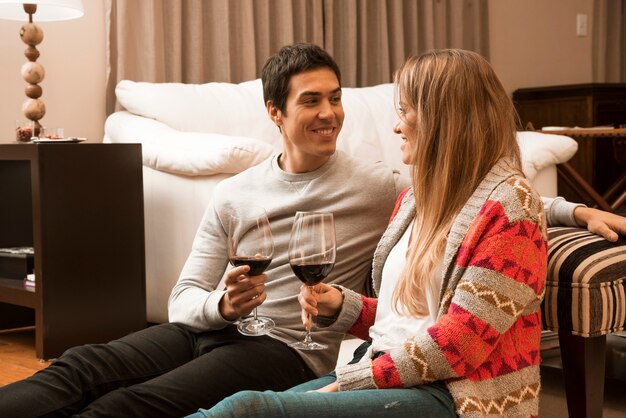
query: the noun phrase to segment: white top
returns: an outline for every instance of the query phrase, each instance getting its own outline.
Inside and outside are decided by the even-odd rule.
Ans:
[[[379,294],[375,323],[370,329],[370,335],[372,342],[369,354],[374,353],[402,346],[404,342],[412,336],[419,335],[425,333],[426,329],[435,323],[438,309],[441,284],[441,267],[436,268],[430,280],[425,287],[426,291],[422,296],[425,300],[429,312],[426,316],[419,318],[398,315],[392,308],[392,296],[396,285],[404,267],[408,244],[413,222],[411,222],[400,239],[390,252],[382,272],[382,282]]]

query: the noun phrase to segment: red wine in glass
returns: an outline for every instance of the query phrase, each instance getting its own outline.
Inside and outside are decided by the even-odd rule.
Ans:
[[[228,229],[228,252],[229,260],[233,266],[249,265],[250,269],[245,275],[249,276],[261,275],[271,263],[274,249],[271,231],[268,219],[264,209],[253,205],[247,205],[236,209],[230,218],[230,223]],[[239,321],[237,327],[242,334],[250,336],[258,336],[267,334],[274,328],[275,324],[271,318],[257,316],[257,308],[254,308],[252,317],[246,318]]]
[[[272,261],[272,257],[256,257],[238,256],[234,256],[228,259],[233,266],[238,267],[244,265],[250,266],[250,270],[247,273],[248,276],[254,276],[262,274],[266,269]]]
[[[329,262],[321,263],[312,263],[302,262],[298,264],[290,262],[290,266],[297,277],[307,286],[312,287],[319,283],[330,273],[334,266],[334,263]]]
[[[295,217],[290,239],[288,253],[290,265],[295,275],[314,293],[314,286],[324,280],[334,267],[336,251],[334,219],[332,213],[304,212],[297,212]],[[315,350],[326,349],[327,345],[312,341],[310,329],[308,327],[303,341],[296,342],[289,344],[290,347],[303,350]]]

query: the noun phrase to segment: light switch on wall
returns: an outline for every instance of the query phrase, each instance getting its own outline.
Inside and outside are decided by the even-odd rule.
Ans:
[[[588,34],[588,15],[586,14],[577,14],[576,19],[576,32],[577,36],[582,37],[587,36]]]

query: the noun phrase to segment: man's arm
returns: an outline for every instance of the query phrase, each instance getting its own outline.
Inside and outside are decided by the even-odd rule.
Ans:
[[[213,205],[212,201],[206,210],[195,237],[191,252],[173,289],[169,299],[168,309],[170,322],[180,322],[199,330],[220,329],[232,322],[222,316],[219,309],[220,301],[226,292],[217,288],[223,276],[228,264],[227,236]]]
[[[578,226],[585,227],[591,232],[600,235],[609,241],[614,242],[618,239],[618,234],[626,235],[626,217],[593,208],[589,208],[582,204],[572,203],[567,201],[561,197],[552,198],[542,197],[548,226]]]

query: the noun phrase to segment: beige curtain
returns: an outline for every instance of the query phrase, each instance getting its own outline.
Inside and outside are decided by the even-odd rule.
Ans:
[[[474,50],[488,57],[487,0],[140,0],[106,0],[108,55],[107,84],[107,114],[115,110],[114,88],[121,79],[129,79],[138,81],[200,83],[212,81],[239,82],[259,77],[261,68],[267,57],[284,45],[299,41],[311,42],[323,46],[335,57],[341,67],[344,86],[365,86],[391,81],[393,72],[408,56],[431,48],[456,47]]]
[[[593,62],[592,69],[593,82],[626,82],[626,0],[594,0],[594,19],[593,32],[592,55]]]
[[[325,22],[325,47],[336,59],[342,70],[344,84],[348,86],[367,86],[391,81],[393,73],[409,55],[435,48],[461,48],[476,51],[489,58],[487,1],[473,0],[385,0],[378,1],[364,0],[324,0]]]
[[[107,115],[115,109],[114,88],[120,80],[127,79],[139,81],[198,83],[213,81],[238,82],[257,78],[267,57],[283,45],[297,41],[306,41],[323,45],[323,29],[322,0],[113,0],[106,0],[108,52],[107,87]]]

